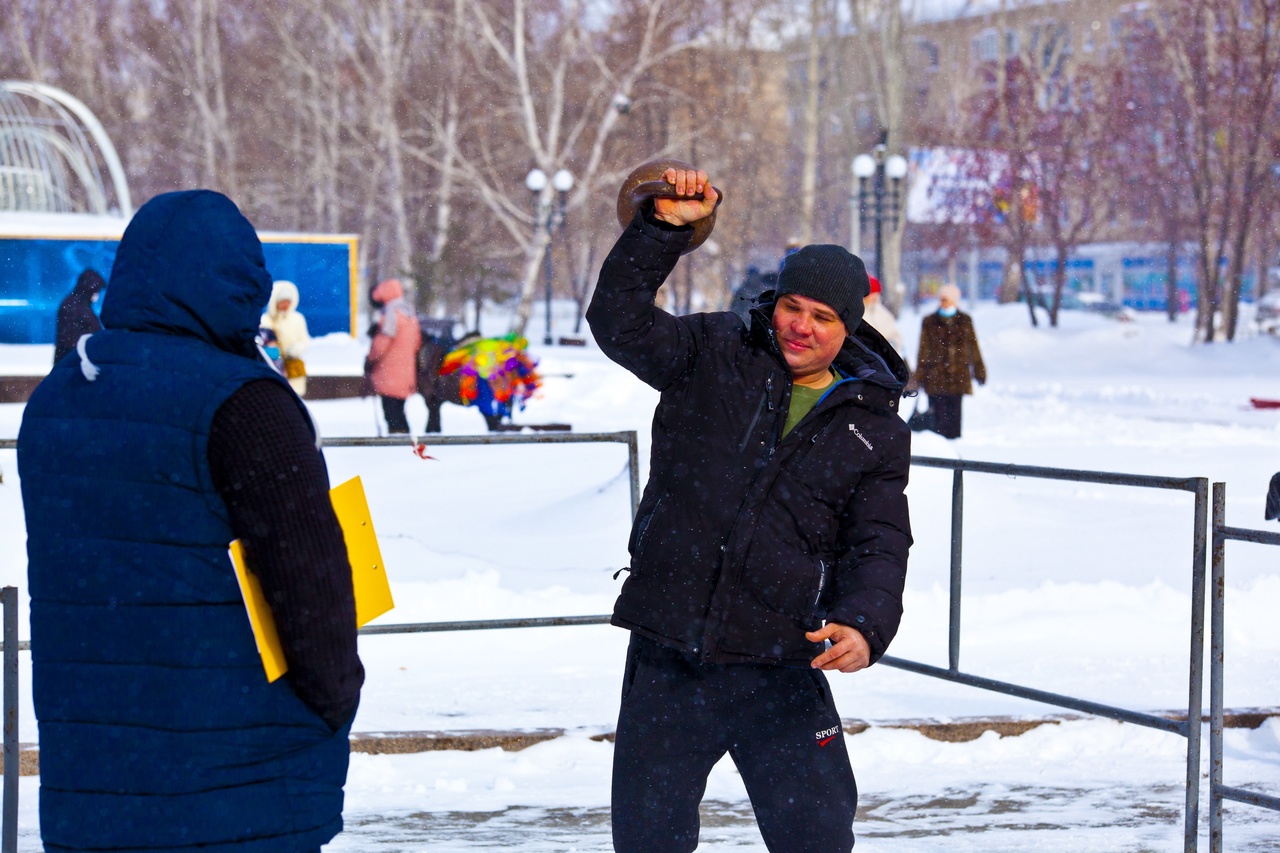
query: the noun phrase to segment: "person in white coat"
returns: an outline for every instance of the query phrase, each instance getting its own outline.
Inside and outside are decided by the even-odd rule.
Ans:
[[[311,341],[305,318],[298,310],[299,296],[297,287],[293,282],[281,280],[274,282],[267,313],[262,316],[261,327],[272,330],[275,334],[284,364],[285,374],[291,386],[300,397],[306,393],[306,367],[302,357]]]
[[[904,355],[903,339],[894,316],[883,304],[881,300],[881,284],[875,276],[868,276],[870,284],[870,292],[864,299],[864,313],[863,320],[877,330],[890,344],[899,355]]]

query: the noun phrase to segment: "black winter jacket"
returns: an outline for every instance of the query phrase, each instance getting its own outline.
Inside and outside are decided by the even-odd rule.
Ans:
[[[674,229],[639,213],[606,258],[587,316],[596,341],[610,358],[662,393],[652,425],[651,471],[630,537],[631,569],[615,607],[612,622],[712,663],[771,662],[803,667],[823,649],[803,636],[826,620],[854,626],[867,638],[874,662],[883,654],[899,627],[910,535],[906,488],[910,459],[910,432],[897,413],[907,372],[901,359],[875,330],[861,323],[834,363],[843,377],[785,438],[781,438],[793,381],[771,330],[771,303],[753,311],[749,328],[732,312],[672,316],[653,305],[657,290],[674,267],[692,229]]]
[[[74,349],[82,335],[94,334],[102,329],[102,324],[93,310],[93,299],[105,286],[105,282],[95,270],[87,269],[81,273],[73,290],[61,301],[57,314],[54,365]]]

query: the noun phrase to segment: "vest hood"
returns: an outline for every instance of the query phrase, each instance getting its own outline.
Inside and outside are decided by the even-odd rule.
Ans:
[[[266,269],[261,244],[254,229],[232,201],[220,193],[206,190],[165,193],[146,202],[133,217],[119,244],[100,316],[105,328],[195,337],[223,350],[256,358],[255,336],[272,288],[272,278]]]

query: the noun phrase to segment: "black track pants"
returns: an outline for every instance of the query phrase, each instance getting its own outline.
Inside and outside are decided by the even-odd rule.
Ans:
[[[935,424],[932,429],[942,436],[949,439],[959,438],[961,434],[961,424],[963,395],[953,395],[929,394],[930,409],[935,413]]]
[[[381,395],[381,402],[389,434],[409,434],[409,427],[405,412],[405,400]]]
[[[838,716],[824,674],[816,670],[749,664],[709,665],[633,634],[628,654],[613,765],[612,824],[614,847],[618,853],[687,853],[698,846],[699,806],[710,769],[728,751],[742,776],[767,848],[775,853],[842,853],[852,850],[857,791]]]

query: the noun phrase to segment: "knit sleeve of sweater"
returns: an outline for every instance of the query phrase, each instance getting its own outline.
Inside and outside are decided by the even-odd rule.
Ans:
[[[228,508],[233,532],[243,543],[273,614],[288,667],[287,677],[298,696],[336,732],[354,714],[365,674],[358,655],[353,586],[344,540],[329,498],[328,474],[322,454],[315,447],[309,423],[290,390],[270,379],[246,383],[219,407],[211,425],[208,456],[213,482]]]

